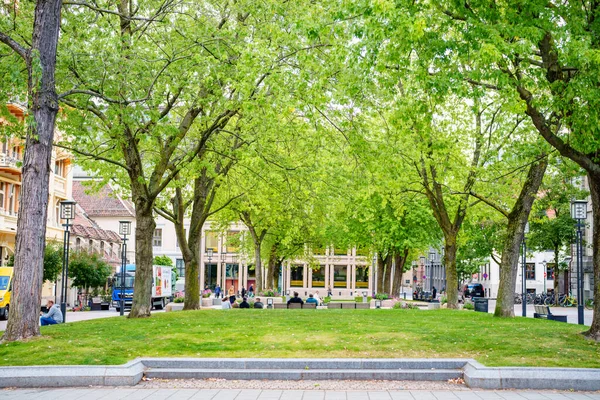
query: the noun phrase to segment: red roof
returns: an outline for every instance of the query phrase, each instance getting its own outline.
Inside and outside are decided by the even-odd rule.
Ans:
[[[134,217],[134,209],[133,205],[130,201],[121,199],[115,192],[110,185],[106,185],[100,189],[99,193],[86,193],[89,189],[84,186],[81,181],[73,181],[73,190],[72,192],[73,198],[89,217]]]

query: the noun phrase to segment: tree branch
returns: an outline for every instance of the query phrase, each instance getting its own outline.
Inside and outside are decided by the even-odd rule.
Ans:
[[[11,37],[3,32],[0,31],[0,41],[10,47],[14,51],[29,65],[30,60],[29,53],[29,49],[22,45]]]

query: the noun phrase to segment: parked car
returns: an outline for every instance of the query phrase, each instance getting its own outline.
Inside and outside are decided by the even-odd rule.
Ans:
[[[464,296],[467,297],[485,297],[485,293],[483,285],[480,283],[470,283],[466,285],[465,285],[463,291],[464,289]]]

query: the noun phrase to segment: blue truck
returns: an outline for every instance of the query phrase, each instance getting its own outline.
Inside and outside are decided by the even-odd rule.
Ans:
[[[173,283],[175,280],[174,273],[171,267],[153,265],[152,298],[152,307],[158,310],[163,309],[166,304],[172,299],[173,287]],[[121,296],[123,296],[124,304],[124,309],[131,309],[134,291],[135,271],[136,267],[135,264],[127,264],[125,268],[125,283],[123,293],[121,293],[121,284],[122,276],[120,270],[115,273],[112,279],[112,304],[120,313],[121,301]]]

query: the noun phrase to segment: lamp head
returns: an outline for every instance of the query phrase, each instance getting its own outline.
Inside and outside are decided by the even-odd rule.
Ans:
[[[68,220],[68,219],[72,219],[75,217],[76,211],[76,202],[72,200],[65,200],[60,202],[60,218]]]

